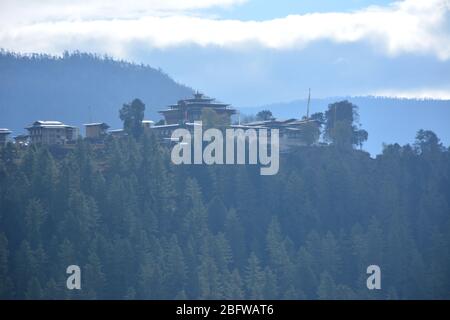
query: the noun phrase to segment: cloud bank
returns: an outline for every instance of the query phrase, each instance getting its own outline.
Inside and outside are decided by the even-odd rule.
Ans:
[[[138,18],[144,16],[166,16],[171,14],[188,12],[193,10],[206,9],[216,7],[229,7],[241,4],[248,0],[129,0],[125,1],[121,0],[15,0],[1,0],[0,5],[1,10],[0,15],[1,21],[9,23],[27,23],[34,22],[72,20],[113,19],[121,19]]]
[[[291,15],[283,18],[263,21],[220,20],[188,13],[186,11],[213,7],[237,5],[245,0],[159,0],[147,1],[131,0],[124,2],[110,0],[104,1],[91,1],[83,0],[75,2],[66,0],[46,0],[41,4],[21,9],[23,4],[33,2],[24,0],[2,2],[0,33],[0,47],[23,52],[40,52],[59,53],[65,50],[77,49],[109,53],[121,57],[127,57],[129,51],[134,47],[163,49],[188,45],[215,46],[231,49],[241,49],[256,45],[276,50],[295,49],[302,49],[314,42],[323,40],[338,43],[368,42],[380,53],[390,56],[405,54],[421,54],[432,55],[441,60],[450,60],[450,0],[407,0],[393,3],[385,7],[374,6],[350,13],[316,13],[301,15]],[[29,10],[36,12],[30,16],[26,14]],[[168,16],[163,12],[172,12]],[[10,17],[23,17],[18,19]]]
[[[411,99],[427,99],[446,100],[450,100],[450,90],[442,89],[437,89],[419,88],[412,90],[397,90],[393,89],[385,90],[380,90],[373,93],[374,96],[391,97]]]

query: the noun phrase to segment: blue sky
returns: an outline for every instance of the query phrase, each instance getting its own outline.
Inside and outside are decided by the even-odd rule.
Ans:
[[[361,0],[280,0],[276,1],[264,0],[251,0],[239,5],[226,8],[214,8],[209,10],[213,14],[217,14],[220,18],[227,19],[252,20],[256,20],[260,21],[265,20],[284,17],[288,15],[299,14],[304,14],[318,12],[347,12],[362,9],[372,5],[378,5],[385,6],[392,2],[388,0],[379,1]]]
[[[144,51],[136,55],[148,60],[154,65],[162,66],[165,71],[172,75],[176,74],[179,81],[207,91],[211,95],[244,106],[253,106],[278,101],[289,101],[305,97],[310,86],[315,97],[377,94],[382,95],[393,95],[397,92],[420,96],[420,89],[424,87],[430,89],[450,86],[450,63],[442,62],[431,56],[421,55],[403,55],[392,57],[377,54],[369,44],[335,44],[323,41],[311,45],[305,50],[288,50],[278,51],[260,48],[238,51],[229,49],[194,46],[161,50]]]
[[[315,97],[363,95],[380,95],[450,99],[450,0],[420,0],[386,1],[348,0],[338,1],[314,0],[146,0],[40,0],[1,0],[0,5],[0,48],[26,53],[33,52],[60,54],[66,50],[77,50],[104,54],[161,68],[176,80],[236,106],[251,106],[298,99],[306,96],[310,86]]]

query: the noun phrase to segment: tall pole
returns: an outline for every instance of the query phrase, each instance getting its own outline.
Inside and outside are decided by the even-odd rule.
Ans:
[[[89,123],[92,123],[92,112],[90,104],[88,107],[89,115]]]
[[[307,115],[306,117],[308,121],[309,118],[309,114],[310,102],[311,90],[309,87],[309,92],[307,106]]]

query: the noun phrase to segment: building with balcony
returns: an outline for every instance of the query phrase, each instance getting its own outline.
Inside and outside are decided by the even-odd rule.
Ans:
[[[223,116],[230,120],[231,116],[236,113],[235,109],[230,107],[230,105],[218,102],[214,99],[197,92],[192,98],[178,101],[178,103],[174,105],[170,105],[166,110],[159,111],[164,117],[166,125],[179,124],[189,122],[187,123],[192,123],[195,121],[200,121],[202,117],[202,112],[206,109],[215,111],[219,116]]]
[[[67,125],[59,121],[36,121],[25,129],[28,130],[31,143],[35,144],[56,145],[63,145],[73,143],[78,139],[79,133],[78,128],[73,126]]]

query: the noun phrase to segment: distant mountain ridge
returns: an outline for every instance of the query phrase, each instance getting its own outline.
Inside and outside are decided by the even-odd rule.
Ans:
[[[121,126],[118,111],[121,106],[135,98],[140,98],[146,105],[146,118],[154,120],[162,117],[156,112],[179,99],[190,96],[194,92],[191,88],[177,83],[162,71],[146,65],[140,65],[84,53],[67,53],[60,57],[55,57],[47,55],[23,55],[0,51],[0,127],[5,127],[13,130],[13,136],[25,132],[24,127],[36,120],[59,120],[78,127],[84,132],[82,125],[87,122],[96,121],[108,122],[112,128]]]
[[[369,132],[369,138],[363,148],[373,154],[377,154],[381,152],[383,143],[397,143],[402,144],[413,143],[416,132],[420,129],[433,130],[442,141],[445,146],[450,146],[450,100],[414,99],[368,96],[359,97],[333,97],[317,99],[311,99],[310,109],[310,113],[321,112],[325,111],[330,103],[343,100],[347,100],[355,104],[359,107],[360,120],[362,127]],[[307,99],[302,99],[284,103],[275,103],[263,106],[239,108],[242,114],[256,114],[258,111],[266,109],[271,110],[275,117],[284,118],[301,117],[306,114],[307,103]]]
[[[191,95],[194,91],[187,86],[177,83],[162,71],[146,65],[141,65],[85,53],[67,53],[60,57],[45,55],[21,55],[0,50],[0,128],[6,127],[13,130],[13,136],[25,132],[24,127],[36,120],[59,120],[69,124],[78,126],[83,133],[83,123],[100,121],[106,122],[113,128],[121,127],[118,111],[122,104],[130,101],[135,98],[140,98],[146,105],[146,119],[158,120],[162,117],[156,111]],[[361,126],[369,132],[369,139],[363,148],[373,154],[381,152],[383,143],[413,143],[416,132],[420,129],[433,130],[446,146],[450,145],[450,100],[412,99],[367,96],[365,97],[334,97],[311,100],[310,113],[325,111],[329,103],[346,99],[359,106]],[[244,114],[256,114],[259,110],[270,109],[276,117],[282,118],[301,117],[306,114],[307,99],[301,99],[292,102],[278,103],[254,107],[236,107]]]

